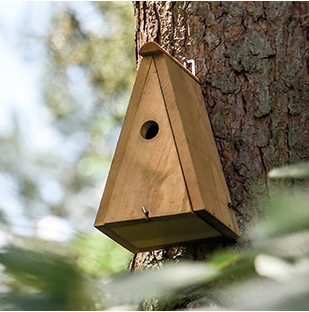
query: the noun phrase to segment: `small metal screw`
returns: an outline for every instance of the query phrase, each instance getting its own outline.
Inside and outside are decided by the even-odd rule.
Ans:
[[[149,216],[148,218],[149,213],[144,206],[142,206],[142,210],[147,220],[149,220]]]

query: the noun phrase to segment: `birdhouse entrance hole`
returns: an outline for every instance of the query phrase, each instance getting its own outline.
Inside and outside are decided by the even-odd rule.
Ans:
[[[159,125],[154,121],[151,120],[146,122],[142,125],[140,132],[141,135],[144,139],[149,140],[153,139],[158,133],[159,131]]]

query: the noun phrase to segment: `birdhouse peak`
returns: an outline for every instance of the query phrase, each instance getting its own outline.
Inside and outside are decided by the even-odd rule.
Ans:
[[[154,42],[147,42],[140,48],[139,53],[140,55],[145,56],[167,53],[168,55],[168,52],[161,47],[161,46]]]
[[[200,84],[200,80],[194,75],[176,59],[164,49],[159,45],[156,43],[151,41],[146,43],[140,48],[139,53],[140,55],[144,57],[149,56],[153,56],[157,55],[162,54],[166,55],[168,57],[179,66],[196,81]]]

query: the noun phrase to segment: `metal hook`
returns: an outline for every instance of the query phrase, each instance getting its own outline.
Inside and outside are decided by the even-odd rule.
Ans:
[[[144,206],[142,206],[142,210],[147,220],[149,220],[149,216],[148,218],[149,214],[149,213]]]
[[[193,59],[189,59],[191,60],[185,60],[184,63],[184,67],[188,66],[186,65],[188,64],[192,64],[191,70],[193,75],[196,76],[196,71],[195,60]]]

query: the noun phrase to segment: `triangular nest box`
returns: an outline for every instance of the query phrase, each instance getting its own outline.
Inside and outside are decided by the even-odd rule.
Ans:
[[[95,227],[131,251],[138,252],[190,242],[223,236],[236,239],[239,233],[234,211],[229,208],[230,199],[207,113],[204,104],[200,86],[197,78],[157,44],[151,42],[144,45],[140,51],[142,58],[119,139],[95,223]]]

